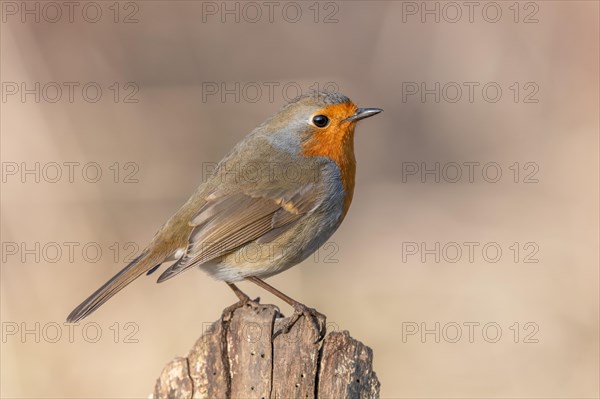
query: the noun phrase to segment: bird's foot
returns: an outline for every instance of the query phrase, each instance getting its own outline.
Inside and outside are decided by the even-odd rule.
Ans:
[[[245,306],[250,306],[254,308],[259,306],[260,299],[258,296],[255,300],[251,300],[250,297],[243,292],[233,283],[226,282],[227,284],[233,291],[237,297],[238,297],[239,301],[232,305],[224,309],[222,313],[222,320],[228,321],[232,319],[234,311]]]
[[[228,321],[232,319],[233,315],[236,310],[245,306],[249,306],[253,308],[257,308],[260,304],[260,296],[253,300],[248,296],[244,294],[244,296],[239,296],[239,301],[233,304],[223,310],[222,315],[222,320]]]
[[[312,322],[315,331],[316,338],[315,343],[319,341],[324,337],[326,330],[326,316],[322,314],[316,310],[300,303],[296,302],[296,303],[292,305],[294,309],[294,313],[286,323],[283,327],[282,331],[287,334],[293,326],[299,319],[302,315],[303,316]]]

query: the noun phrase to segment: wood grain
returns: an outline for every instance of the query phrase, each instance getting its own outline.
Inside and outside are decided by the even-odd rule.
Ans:
[[[177,357],[166,365],[155,385],[153,398],[185,398],[286,399],[290,398],[305,399],[328,398],[337,399],[346,398],[357,399],[378,398],[380,385],[372,366],[373,354],[371,349],[350,336],[348,332],[331,332],[319,341],[313,322],[302,316],[287,333],[282,330],[288,320],[282,317],[275,306],[251,303],[237,309],[224,311],[222,317],[211,325],[198,340],[185,358]]]

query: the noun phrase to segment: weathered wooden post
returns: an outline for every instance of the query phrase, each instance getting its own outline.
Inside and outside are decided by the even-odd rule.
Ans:
[[[166,365],[155,386],[153,398],[230,398],[234,399],[315,398],[331,399],[354,398],[378,398],[380,385],[372,366],[372,350],[349,336],[348,332],[332,332],[321,339],[317,337],[313,323],[304,317],[300,318],[286,334],[281,331],[287,320],[281,317],[275,305],[252,304],[241,307],[232,312],[225,312],[221,318],[212,325],[211,329],[200,337],[186,357],[178,357]]]

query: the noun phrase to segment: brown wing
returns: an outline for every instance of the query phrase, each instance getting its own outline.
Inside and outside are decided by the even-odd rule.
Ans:
[[[304,215],[312,210],[318,205],[313,183],[308,183],[292,190],[272,192],[262,196],[240,192],[221,194],[217,192],[210,195],[207,202],[199,211],[191,223],[194,227],[190,235],[188,248],[186,254],[159,276],[158,282],[164,281],[194,266],[229,253],[252,241],[268,242],[274,239],[288,229]]]

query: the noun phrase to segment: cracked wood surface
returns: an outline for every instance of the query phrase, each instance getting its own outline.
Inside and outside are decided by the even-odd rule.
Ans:
[[[232,313],[226,311],[220,319],[212,324],[211,328],[200,337],[186,357],[177,357],[166,365],[156,383],[153,398],[233,398],[253,399],[298,398],[307,399],[378,398],[380,384],[372,368],[373,350],[349,336],[348,332],[331,332],[319,341],[312,322],[304,317],[300,318],[286,334],[281,330],[288,319],[283,319],[274,305],[251,304],[237,309]]]

